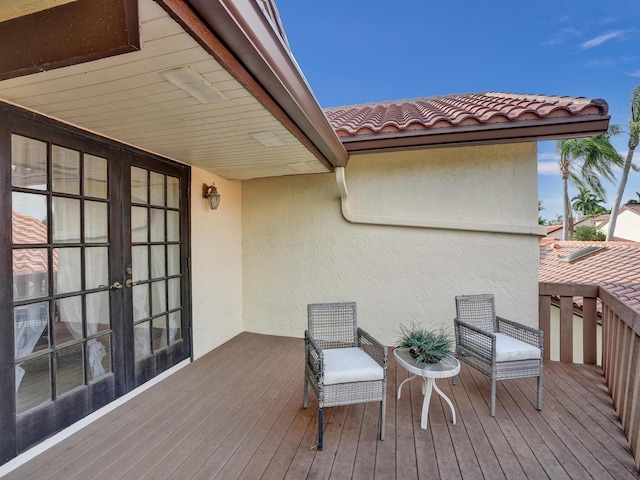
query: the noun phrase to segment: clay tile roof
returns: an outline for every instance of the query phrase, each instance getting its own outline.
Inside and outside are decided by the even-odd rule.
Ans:
[[[431,97],[327,108],[324,113],[349,151],[349,142],[361,142],[369,140],[373,136],[389,138],[410,137],[414,139],[413,143],[405,141],[402,145],[394,145],[394,148],[424,146],[425,138],[418,144],[415,139],[419,137],[446,133],[454,129],[464,129],[466,133],[484,130],[495,133],[487,138],[470,135],[467,142],[506,140],[514,141],[525,138],[563,138],[580,134],[596,134],[606,130],[608,107],[604,100],[578,97],[564,97],[544,95],[527,95],[493,92],[486,92]],[[528,132],[521,130],[510,135],[495,132],[517,127],[538,127],[536,131]],[[465,143],[464,139],[432,139],[426,144],[447,143]],[[555,129],[540,131],[540,125],[556,125]],[[584,125],[567,129],[567,125],[573,125],[577,122]],[[382,148],[376,145],[368,150]],[[590,123],[599,120],[598,126]],[[351,151],[364,150],[352,147]]]
[[[546,240],[540,244],[539,274],[539,282],[562,283],[575,283],[596,284],[602,286],[633,308],[640,312],[640,242],[594,242],[552,241]],[[604,249],[568,263],[558,260],[586,246],[604,246]]]

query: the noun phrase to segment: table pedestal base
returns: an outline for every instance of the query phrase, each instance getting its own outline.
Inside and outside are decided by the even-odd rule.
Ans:
[[[456,415],[454,407],[450,399],[438,388],[434,378],[430,377],[429,378],[421,377],[422,381],[422,394],[424,395],[421,419],[421,428],[427,430],[428,414],[431,394],[433,389],[446,401],[450,408],[452,415],[452,423],[456,425]],[[400,399],[403,385],[407,382],[415,378],[418,375],[412,375],[406,379],[399,385],[397,398]]]

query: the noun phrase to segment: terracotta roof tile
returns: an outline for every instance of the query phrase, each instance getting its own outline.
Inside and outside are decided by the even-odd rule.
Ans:
[[[578,283],[595,284],[606,287],[610,292],[633,308],[640,312],[640,242],[596,242],[552,241],[545,239],[540,245],[539,272],[539,281],[554,283]],[[558,260],[580,249],[592,245],[606,248],[569,263]],[[581,299],[576,299],[576,305],[581,306]]]
[[[377,133],[393,130],[402,131],[413,129],[428,129],[459,126],[475,124],[506,123],[547,118],[587,116],[591,115],[602,116],[607,114],[608,106],[603,100],[578,97],[566,97],[542,95],[527,95],[493,92],[485,92],[431,97],[328,108],[324,111],[339,136],[348,136]]]

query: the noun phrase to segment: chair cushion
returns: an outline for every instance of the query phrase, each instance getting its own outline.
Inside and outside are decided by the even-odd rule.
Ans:
[[[384,375],[383,368],[374,360],[361,349],[356,347],[349,348],[327,349],[323,350],[324,358],[324,384],[327,385],[365,381],[382,380]]]
[[[540,359],[541,355],[541,352],[539,348],[522,341],[501,333],[496,333],[496,362],[504,362],[520,360],[525,360]]]

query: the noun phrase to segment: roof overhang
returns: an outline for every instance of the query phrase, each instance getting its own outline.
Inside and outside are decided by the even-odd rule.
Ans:
[[[354,135],[341,137],[343,144],[349,153],[363,153],[424,148],[445,147],[527,142],[599,135],[607,131],[610,119],[608,115],[590,115],[579,117],[562,117],[503,123],[499,122],[490,124],[409,130],[396,132]]]
[[[272,21],[268,12],[264,11],[259,2],[254,0],[187,0],[204,20],[238,58],[242,58],[242,64],[261,84],[333,166],[346,166],[348,155],[336,133],[329,123],[285,41],[280,35],[278,26]],[[178,3],[178,0],[157,0],[162,4]]]

